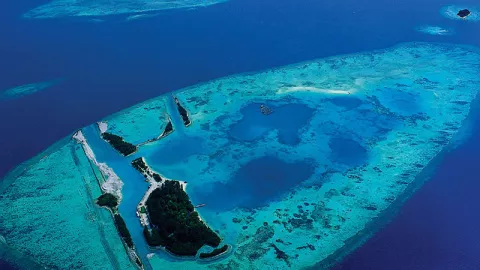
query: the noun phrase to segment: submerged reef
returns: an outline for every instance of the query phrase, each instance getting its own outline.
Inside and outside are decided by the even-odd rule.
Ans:
[[[218,235],[205,225],[194,208],[187,195],[178,181],[167,180],[161,187],[153,191],[149,197],[146,203],[150,221],[153,226],[152,230],[145,229],[144,234],[146,238],[147,242],[150,246],[161,246],[176,255],[183,256],[195,256],[200,248],[205,244],[214,247],[220,245],[220,239]]]
[[[392,48],[314,60],[256,73],[236,75],[189,87],[175,92],[190,122],[189,128],[170,94],[153,99],[104,119],[101,125],[85,127],[73,137],[81,144],[68,139],[59,143],[33,160],[19,167],[7,176],[0,191],[0,232],[8,246],[47,268],[129,269],[136,266],[136,259],[130,259],[122,244],[128,236],[109,213],[94,203],[105,192],[115,195],[119,200],[118,212],[122,217],[140,259],[154,269],[251,269],[318,268],[342,257],[371,235],[382,220],[396,210],[426,178],[425,174],[464,131],[472,105],[480,91],[479,48],[449,44],[414,43],[401,44]],[[107,131],[137,145],[137,151],[127,158],[120,155],[99,135]],[[177,131],[166,137],[147,144],[141,144],[169,130],[169,124]],[[264,116],[260,109],[260,103],[273,109],[273,113]],[[199,260],[166,255],[194,256],[212,256]],[[231,247],[217,258],[214,254],[223,250],[225,245]],[[472,12],[466,20],[475,18],[475,9],[467,8]],[[189,182],[174,181],[168,179],[182,179]],[[104,204],[115,205],[107,199]],[[131,215],[134,208],[138,216]]]
[[[424,26],[418,27],[416,30],[423,33],[433,35],[440,35],[442,36],[451,35],[454,33],[453,29],[450,29],[437,26],[426,25]]]
[[[43,82],[28,84],[23,85],[11,88],[0,92],[0,100],[3,100],[19,98],[28,95],[44,90],[57,84],[62,80],[59,79],[55,80]]]
[[[96,17],[121,14],[130,15],[126,20],[130,20],[142,16],[153,16],[157,12],[162,10],[188,8],[203,7],[227,1],[228,0],[204,0],[200,1],[192,0],[181,0],[177,1],[161,0],[119,0],[101,1],[79,0],[54,0],[50,2],[33,9],[24,14],[25,18],[32,18],[40,19],[64,17]]]

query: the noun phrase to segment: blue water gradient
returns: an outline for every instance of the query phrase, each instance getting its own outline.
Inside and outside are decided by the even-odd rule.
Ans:
[[[263,69],[320,57],[388,47],[399,42],[415,40],[480,45],[478,36],[480,24],[446,19],[439,14],[440,8],[459,1],[410,0],[402,1],[272,1],[239,0],[194,11],[170,11],[153,18],[126,23],[116,18],[109,18],[103,23],[93,23],[78,19],[36,21],[22,19],[21,14],[46,1],[31,0],[27,1],[8,1],[0,10],[0,75],[0,89],[52,78],[65,78],[61,85],[19,99],[0,103],[1,131],[0,137],[1,153],[0,178],[21,161],[26,160],[76,129],[126,107],[174,89],[230,74]],[[472,213],[479,211],[473,207],[480,204],[479,198],[475,195],[480,133],[475,133],[474,138],[444,162],[439,169],[438,175],[407,203],[402,214],[393,223],[356,253],[347,259],[343,269],[393,269],[393,263],[400,269],[431,269],[445,266],[454,269],[480,269],[478,258],[480,248],[474,240],[480,237],[476,228],[479,221]],[[116,163],[117,152],[98,152],[99,160],[108,160],[120,176],[130,179],[124,186],[124,204],[129,204],[146,190],[147,185],[139,174]],[[362,146],[356,145],[354,138],[343,138],[330,143],[337,154],[333,157],[338,163],[359,164],[366,158]],[[187,152],[176,152],[168,158],[160,151],[152,154],[153,163],[165,164],[203,151],[202,140],[194,137],[185,141]],[[425,24],[438,25],[455,29],[455,36],[431,36],[416,32],[416,27]],[[330,101],[349,110],[361,105],[358,100],[344,98]],[[421,110],[407,96],[404,103],[391,104],[404,111],[407,107],[414,113]],[[250,190],[246,187],[239,195],[239,200],[251,205],[262,205],[244,196]],[[296,140],[294,133],[287,128],[283,142],[293,144]],[[138,222],[131,209],[122,213],[128,223]],[[102,145],[103,141],[94,139],[94,130],[90,130],[91,143]],[[477,0],[460,1],[465,5],[479,5]],[[265,123],[266,128],[274,128],[283,123]],[[164,151],[171,151],[175,145],[166,143]],[[299,165],[301,172],[308,172],[308,165]],[[346,148],[355,150],[353,154],[345,154]],[[375,136],[384,131],[371,131]],[[132,235],[139,236],[139,231],[132,231]],[[267,160],[273,164],[279,161]],[[138,185],[130,184],[138,180]]]

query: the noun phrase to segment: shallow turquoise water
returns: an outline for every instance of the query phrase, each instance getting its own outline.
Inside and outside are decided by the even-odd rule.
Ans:
[[[359,236],[365,225],[375,221],[407,188],[438,153],[447,146],[468,115],[471,103],[480,89],[478,64],[480,55],[477,49],[462,46],[422,43],[407,43],[388,49],[316,60],[257,73],[232,76],[177,91],[176,95],[188,111],[192,121],[190,127],[184,127],[171,98],[163,96],[147,102],[141,106],[164,101],[166,105],[160,110],[172,120],[175,131],[165,138],[140,146],[138,152],[126,159],[102,140],[96,124],[82,129],[98,161],[107,163],[124,182],[120,209],[142,258],[147,265],[155,269],[194,269],[223,267],[246,269],[282,269],[293,265],[297,268],[312,266],[344,247],[346,241]],[[206,263],[170,257],[160,250],[153,252],[144,243],[141,224],[135,214],[136,207],[148,187],[143,177],[129,164],[136,157],[143,157],[154,170],[169,178],[188,182],[186,190],[193,204],[207,203],[197,210],[206,223],[218,232],[224,242],[233,246],[233,251],[221,260]],[[88,161],[83,153],[78,164],[67,149],[82,149],[71,141],[67,141],[45,161],[34,163],[31,180],[36,178],[49,179],[64,175],[78,186],[68,192],[80,192],[84,185],[79,179],[97,179],[87,170],[80,170]],[[2,194],[1,201],[10,223],[3,221],[0,227],[8,243],[23,251],[27,250],[28,222],[17,223],[12,206],[22,205],[22,211],[28,211],[30,203],[14,194],[31,194],[36,189],[22,189],[22,176],[17,175],[9,192]],[[126,133],[134,141],[158,129],[159,125],[134,124],[136,129],[122,127],[132,125],[132,121],[117,121],[113,130]],[[82,232],[91,236],[88,241],[78,243],[81,250],[98,250],[102,241],[119,241],[118,236],[107,240],[93,230],[95,222],[87,225],[80,217],[77,222],[86,228]],[[99,210],[92,203],[94,196],[82,196],[75,201],[75,213],[82,213],[84,204],[94,214]],[[67,264],[70,258],[54,252],[38,259],[42,265],[56,257],[58,265]],[[113,261],[110,257],[89,258],[91,253],[79,254],[94,266]],[[36,210],[43,215],[42,209],[56,209],[57,203],[48,196]],[[55,196],[62,196],[66,185],[44,187]],[[129,267],[118,247],[109,253],[119,257],[117,265]],[[263,102],[275,111],[266,117],[258,111]],[[278,260],[272,244],[287,254],[288,259]],[[122,119],[122,114],[141,116],[141,111],[129,110],[116,114],[117,119]],[[28,250],[31,257],[42,253],[42,247],[38,245]],[[26,234],[20,237],[8,226],[24,227]],[[52,245],[64,245],[63,238],[52,238]],[[76,222],[62,212],[62,222]],[[59,159],[66,166],[54,166]],[[146,255],[152,252],[157,254],[147,260]]]

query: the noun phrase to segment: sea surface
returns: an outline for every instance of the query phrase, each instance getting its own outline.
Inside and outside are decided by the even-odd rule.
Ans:
[[[14,99],[0,100],[1,131],[0,136],[0,179],[15,167],[81,127],[86,126],[132,105],[187,86],[234,74],[257,71],[325,57],[389,48],[400,43],[416,41],[474,45],[480,47],[480,22],[453,20],[441,15],[442,8],[449,5],[479,6],[478,1],[437,0],[373,1],[333,0],[279,1],[234,0],[202,8],[160,11],[157,16],[128,21],[122,16],[104,17],[101,22],[85,18],[25,19],[22,14],[49,1],[28,0],[0,3],[0,91],[27,84],[56,81],[51,87]],[[480,134],[478,118],[474,115],[469,117],[465,138],[439,156],[431,178],[378,231],[373,237],[335,266],[334,269],[479,269],[480,227],[477,166],[480,162]],[[293,171],[301,172],[296,179],[300,182],[310,177],[311,169],[308,163],[286,163],[274,157],[261,157],[241,168],[227,184],[214,186],[211,192],[222,194],[224,190],[238,189],[236,198],[212,198],[206,189],[191,196],[194,201],[217,200],[233,204],[211,202],[219,208],[207,211],[225,210],[234,206],[258,207],[276,198],[298,183],[289,182]],[[272,105],[277,113],[271,119],[252,125],[256,104],[242,108],[241,113],[245,122],[239,121],[231,126],[228,134],[232,139],[244,142],[257,139],[273,128],[278,130],[279,140],[286,145],[294,145],[298,142],[297,131],[310,116],[311,110],[301,105]],[[197,138],[179,131],[189,152],[177,152],[168,159],[160,153],[147,151],[155,168],[179,162],[192,154],[206,152]],[[340,152],[351,151],[350,155],[330,156],[335,162],[355,166],[367,158],[365,151],[353,141],[340,138],[330,142],[330,147]],[[138,174],[140,186],[125,186],[125,201],[137,201],[147,185]],[[434,35],[417,30],[426,24],[454,30],[448,35]],[[278,189],[273,192],[254,183],[271,178],[280,179]],[[86,128],[87,136],[98,149],[106,149],[102,140],[96,140],[92,126]],[[120,174],[136,177],[134,172],[111,161],[113,167]],[[251,173],[259,168],[281,168],[276,175]],[[290,115],[295,111],[295,126],[287,125],[278,118]],[[112,152],[95,153],[100,160],[114,160],[117,156]],[[356,107],[355,100],[332,101],[347,109]],[[172,169],[169,173],[178,179],[186,175]],[[175,149],[178,142],[172,141],[161,147]],[[123,217],[133,223],[138,221],[132,213]],[[0,269],[9,269],[6,263],[0,261]],[[141,236],[141,231],[133,230],[132,235]]]

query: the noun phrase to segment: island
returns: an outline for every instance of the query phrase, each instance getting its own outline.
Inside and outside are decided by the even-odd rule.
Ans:
[[[97,200],[97,204],[102,207],[106,207],[112,210],[118,206],[118,198],[112,194],[110,193],[103,193]]]
[[[166,126],[163,132],[160,136],[160,138],[166,137],[168,135],[173,132],[173,126],[171,121],[169,121]]]
[[[150,221],[152,225],[150,229],[144,227],[144,236],[149,246],[154,247],[163,247],[168,251],[178,256],[195,256],[200,248],[205,245],[216,247],[220,244],[221,238],[203,222],[196,211],[194,211],[194,207],[190,201],[188,196],[178,181],[166,180],[164,184],[152,192],[146,202],[146,207]]]
[[[137,269],[135,250],[147,269],[312,269],[327,268],[371,237],[426,180],[424,172],[433,170],[449,148],[460,143],[478,111],[477,105],[479,89],[471,86],[480,84],[478,73],[480,50],[462,45],[414,42],[379,50],[300,63],[256,73],[235,75],[179,90],[174,93],[195,125],[186,129],[170,93],[107,118],[98,128],[93,124],[64,139],[7,175],[0,190],[0,231],[9,248],[48,268],[63,269]],[[125,158],[99,136],[98,130],[117,135],[138,147],[138,153]],[[144,146],[138,144],[160,135],[168,123],[164,113],[169,113],[175,132],[166,139]],[[259,111],[260,104],[272,107],[273,113],[266,116]],[[448,14],[458,20],[457,12],[463,8],[453,7]],[[471,9],[467,20],[476,20],[476,11]],[[136,248],[128,248],[130,236]],[[131,218],[132,210],[137,212],[138,218]],[[273,178],[271,168],[277,169]],[[131,235],[126,234],[124,222]],[[118,212],[124,220],[114,216]]]
[[[457,17],[458,16],[461,18],[465,18],[471,14],[471,12],[467,9],[463,9],[461,10],[457,13]]]
[[[119,213],[117,208],[119,203],[119,199],[114,195],[110,193],[104,193],[99,197],[97,198],[96,202],[100,207],[104,207],[108,209],[113,216],[115,226],[121,238],[126,246],[127,252],[131,258],[131,259],[135,261],[136,265],[141,269],[143,269],[143,265],[141,261],[136,252],[136,250],[130,233],[123,218]]]
[[[148,165],[146,163],[144,159],[144,158],[141,157],[136,159],[131,162],[132,166],[146,177],[146,181],[149,181],[149,178],[153,179],[157,182],[159,182],[163,181],[162,177],[157,173],[150,169]]]
[[[123,138],[117,135],[106,132],[105,132],[101,134],[102,138],[110,144],[110,145],[124,156],[127,156],[137,151],[137,147],[134,145],[127,142],[125,142]]]
[[[179,113],[180,113],[181,116],[185,126],[189,126],[191,123],[187,110],[181,105],[179,99],[177,97],[173,96],[175,102]]]

